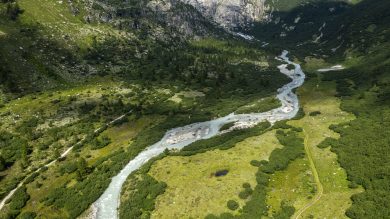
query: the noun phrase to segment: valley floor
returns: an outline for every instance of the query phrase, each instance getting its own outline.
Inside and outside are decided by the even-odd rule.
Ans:
[[[294,206],[295,212],[291,218],[346,218],[345,213],[352,203],[351,195],[364,191],[360,188],[350,189],[345,170],[341,168],[337,160],[337,155],[328,148],[323,149],[316,146],[329,137],[338,138],[338,134],[329,129],[330,125],[343,123],[354,119],[353,115],[340,110],[340,100],[335,97],[335,83],[321,81],[321,74],[316,77],[312,78],[302,87],[298,91],[305,115],[297,120],[293,120],[286,122],[294,129],[302,129],[299,135],[304,141],[304,156],[291,161],[287,168],[270,174],[269,183],[267,187],[265,200],[268,207],[268,216],[274,215],[282,210],[285,205]],[[264,134],[248,138],[235,144],[231,149],[223,150],[217,149],[198,154],[187,156],[167,156],[153,163],[149,171],[144,173],[158,181],[166,183],[166,190],[155,199],[155,208],[150,214],[152,218],[169,218],[192,217],[196,218],[227,213],[235,215],[240,215],[246,203],[251,200],[251,196],[242,198],[243,184],[248,183],[252,189],[257,186],[256,177],[258,168],[252,165],[254,160],[268,160],[272,152],[283,147],[275,136],[275,131],[269,131]],[[226,203],[230,200],[236,201],[240,207],[236,210],[229,210]],[[121,208],[128,203],[130,189],[123,192]],[[221,170],[228,170],[227,176],[217,177],[213,174]],[[135,181],[130,180],[124,188],[130,188],[130,183]]]
[[[339,138],[338,134],[329,129],[329,126],[346,122],[355,119],[353,115],[340,110],[340,101],[335,96],[335,84],[330,82],[323,82],[315,79],[311,79],[298,91],[306,115],[303,119],[288,122],[288,124],[302,128],[305,141],[305,150],[316,187],[316,194],[303,206],[297,206],[297,211],[293,218],[305,218],[313,216],[316,218],[346,218],[345,213],[346,209],[350,207],[352,203],[351,198],[352,195],[362,191],[361,189],[350,189],[345,170],[341,168],[337,160],[337,155],[330,151],[330,147],[323,149],[316,147],[328,137]],[[321,112],[319,114],[312,112]]]

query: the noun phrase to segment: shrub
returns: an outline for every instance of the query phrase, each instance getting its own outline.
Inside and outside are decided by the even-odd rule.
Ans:
[[[37,214],[34,212],[24,212],[18,217],[21,219],[32,219],[36,218]]]
[[[6,169],[6,163],[3,157],[0,156],[0,171],[2,171]]]
[[[153,162],[154,161],[163,157],[167,155],[162,155],[158,157],[151,160],[137,171],[131,174],[126,181],[124,188],[122,191],[122,197],[124,192],[131,192],[123,201],[122,199],[121,207],[119,210],[120,218],[149,218],[151,213],[155,208],[155,203],[157,196],[164,193],[167,185],[163,182],[159,182],[149,175],[148,173]]]
[[[297,115],[291,120],[298,120],[302,119],[305,115],[305,113],[302,107],[300,107],[298,112]]]
[[[242,199],[247,199],[251,194],[252,196],[253,191],[250,187],[249,188],[245,188],[244,190],[239,193],[239,197]]]
[[[249,137],[258,135],[265,132],[270,126],[270,122],[264,122],[259,124],[255,127],[250,129],[242,130],[237,130],[221,135],[208,139],[200,140],[193,143],[183,148],[181,152],[178,153],[181,155],[191,155],[209,150],[213,148],[226,149],[233,147],[236,143],[241,141]]]
[[[220,132],[221,131],[227,130],[234,126],[235,122],[231,122],[229,123],[225,124],[220,128]]]
[[[25,183],[26,184],[33,182],[35,179],[39,174],[38,172],[36,172],[32,173],[29,177],[26,178]]]
[[[233,211],[237,209],[238,209],[239,205],[236,201],[232,200],[229,200],[227,203],[227,207],[231,210]]]
[[[103,136],[99,139],[100,138],[94,138],[96,139],[92,140],[91,145],[91,149],[93,150],[100,149],[105,147],[111,143],[111,139],[107,136]]]
[[[292,64],[288,64],[287,67],[288,70],[294,70],[295,68],[296,67]]]
[[[281,205],[281,209],[277,212],[272,215],[274,219],[287,219],[291,218],[295,211],[295,208],[293,206],[289,206],[285,201],[282,201]]]
[[[12,20],[16,20],[18,18],[19,14],[23,13],[23,11],[19,6],[17,3],[8,3],[7,5],[6,12],[7,16]]]
[[[25,205],[30,198],[30,197],[25,186],[22,186],[15,192],[9,204],[9,208],[10,210],[8,215],[10,216],[8,217],[15,218],[18,214],[19,216],[20,211]]]
[[[259,167],[261,166],[261,162],[257,160],[254,160],[250,161],[250,163],[252,166]]]
[[[248,183],[243,183],[242,187],[245,188],[251,188],[251,185]]]

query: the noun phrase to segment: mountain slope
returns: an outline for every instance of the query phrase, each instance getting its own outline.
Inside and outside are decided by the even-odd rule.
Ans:
[[[315,71],[315,67],[328,66],[336,64],[343,64],[347,69],[340,71],[323,73],[325,80],[336,81],[338,94],[342,99],[342,109],[355,114],[356,118],[352,122],[330,127],[341,135],[340,139],[328,139],[322,143],[321,147],[331,146],[331,150],[337,153],[338,160],[347,173],[351,188],[355,188],[361,185],[366,191],[352,196],[353,205],[346,211],[346,216],[353,218],[386,218],[390,216],[388,203],[389,195],[387,187],[389,185],[388,166],[389,160],[387,155],[389,138],[387,133],[388,127],[388,110],[390,106],[388,100],[389,79],[390,71],[389,65],[390,55],[390,11],[390,2],[383,0],[365,0],[350,4],[346,2],[319,2],[302,5],[273,13],[273,19],[278,16],[277,22],[265,23],[259,23],[252,29],[252,33],[260,39],[275,45],[279,44],[282,48],[289,48],[297,54],[298,59],[304,59],[308,70]]]
[[[279,87],[289,80],[277,72],[273,54],[259,49],[256,44],[243,41],[225,32],[190,6],[178,3],[169,9],[157,9],[148,1],[107,1],[105,5],[92,2],[92,8],[83,1],[70,1],[21,0],[17,3],[1,3],[0,36],[1,87],[0,130],[0,196],[3,200],[21,182],[25,182],[5,204],[1,210],[0,217],[22,217],[34,215],[40,217],[75,218],[85,211],[102,193],[113,176],[133,157],[160,137],[167,129],[228,114],[241,107],[254,104],[261,109],[277,105],[271,98]],[[15,17],[6,9],[11,6],[24,12]],[[57,161],[52,166],[43,167],[53,160]]]
[[[247,1],[241,0],[231,0],[227,1],[219,0],[181,0],[185,3],[191,5],[204,15],[209,18],[213,20],[217,23],[226,28],[232,28],[245,27],[250,25],[256,21],[262,21],[266,11],[265,0],[251,0]]]
[[[353,4],[342,1],[307,1],[307,3],[294,7],[287,11],[273,11],[271,22],[263,23],[257,23],[249,32],[262,40],[267,42],[281,45],[281,47],[288,47],[293,50],[301,52],[305,55],[311,55],[318,56],[325,55],[329,57],[335,55],[339,55],[342,57],[347,50],[359,52],[363,54],[368,52],[369,48],[387,42],[390,16],[388,11],[389,5],[389,1],[379,0],[368,0]]]
[[[133,53],[144,50],[148,47],[160,44],[175,44],[179,47],[185,36],[197,36],[211,35],[224,32],[216,28],[194,9],[179,2],[163,8],[160,4],[147,1],[137,1],[124,3],[89,1],[69,2],[56,2],[44,0],[35,1],[25,0],[19,0],[18,4],[23,12],[16,21],[9,19],[5,8],[12,3],[1,4],[2,14],[0,26],[2,33],[1,39],[2,50],[3,76],[11,85],[4,85],[8,90],[13,89],[19,91],[36,91],[43,88],[52,88],[67,82],[75,83],[77,81],[85,79],[86,75],[94,74],[107,70],[93,64],[85,62],[93,56],[93,50],[102,45],[106,41],[120,43]],[[23,72],[28,73],[28,77],[22,76]],[[39,83],[42,81],[49,81],[46,83]],[[125,41],[131,42],[124,45]],[[109,53],[117,53],[115,50]]]
[[[300,62],[314,90],[318,79],[317,89],[322,80],[337,84],[337,97],[323,87],[315,92],[332,95],[332,100],[341,101],[341,109],[352,113],[357,118],[349,122],[322,128],[331,134],[330,129],[340,134],[340,139],[327,138],[319,146],[328,147],[337,154],[341,168],[333,163],[328,167],[345,169],[351,188],[364,187],[364,192],[352,196],[352,207],[339,209],[337,213],[353,218],[389,218],[389,167],[388,148],[390,82],[390,4],[388,0],[337,1],[329,0],[227,0],[70,0],[66,1],[36,0],[2,0],[0,4],[0,199],[4,197],[21,182],[25,182],[6,203],[0,214],[0,218],[44,218],[77,218],[104,192],[110,181],[127,163],[148,146],[156,142],[168,129],[223,116],[233,112],[258,112],[278,107],[274,97],[276,90],[289,81],[275,68],[281,63],[273,58],[284,49],[291,51],[295,62]],[[292,216],[296,209],[282,198],[279,206],[271,211],[266,199],[276,183],[267,183],[277,175],[284,176],[292,163],[306,163],[299,156],[304,154],[303,149],[302,129],[282,123],[274,125],[279,143],[294,146],[293,158],[289,159],[291,151],[275,150],[269,161],[252,160],[249,164],[259,170],[253,179],[254,185],[244,184],[239,195],[242,210],[237,208],[237,202],[221,203],[222,218],[266,215],[278,218]],[[132,194],[146,210],[138,213],[150,216],[165,184],[147,176],[144,180],[129,178],[132,183],[123,194]],[[260,134],[251,129],[236,132],[221,137],[229,147],[251,135]],[[338,63],[346,68],[336,72],[318,73],[317,68],[325,68]],[[316,193],[303,164],[302,169],[309,196]],[[303,117],[308,121],[320,122],[319,110]],[[210,139],[208,150],[226,144]],[[240,31],[252,36],[245,40],[231,30]],[[125,197],[124,203],[139,209],[135,204]],[[326,96],[312,102],[320,106]],[[145,189],[143,193],[133,193],[138,187]],[[53,160],[57,161],[52,166],[42,167]],[[161,171],[169,177],[170,171]],[[348,200],[349,194],[339,200]],[[72,147],[72,151],[60,156]],[[174,155],[167,152],[162,156]],[[348,191],[346,179],[344,185]]]

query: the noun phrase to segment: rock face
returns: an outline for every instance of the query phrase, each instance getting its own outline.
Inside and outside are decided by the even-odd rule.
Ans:
[[[89,12],[85,19],[88,22],[93,21],[109,23],[123,27],[129,27],[135,29],[145,29],[156,30],[157,26],[175,28],[182,36],[204,36],[216,31],[220,32],[220,26],[227,29],[232,29],[240,27],[247,27],[254,22],[264,20],[267,9],[265,5],[265,0],[148,0],[126,1],[96,0],[83,0],[86,7],[85,11]]]
[[[162,34],[160,33],[166,31],[166,37],[178,36],[188,37],[206,36],[221,30],[209,17],[205,17],[201,12],[192,6],[180,0],[137,0],[131,1],[93,0],[85,0],[85,9],[88,13],[85,19],[88,22],[97,22],[110,23],[123,29],[124,28],[129,28],[135,30],[141,30],[148,33],[148,36],[159,35],[155,37],[161,39]]]
[[[194,7],[206,17],[213,19],[217,23],[226,28],[245,27],[249,25],[253,22],[262,20],[266,13],[265,0],[179,0]]]
[[[191,5],[187,4],[180,0],[150,0],[147,5],[147,8],[153,11],[155,18],[164,23],[168,26],[173,27],[178,30],[183,34],[189,36],[205,36],[212,32],[211,29],[215,30],[216,26],[214,23],[210,22],[210,18],[206,17],[198,10]]]

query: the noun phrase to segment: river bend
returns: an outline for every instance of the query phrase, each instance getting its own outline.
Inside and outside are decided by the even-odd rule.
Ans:
[[[164,152],[165,149],[180,149],[192,143],[201,139],[207,139],[222,133],[218,130],[227,123],[236,122],[232,128],[250,128],[263,121],[268,121],[272,124],[278,121],[291,119],[296,116],[299,110],[299,103],[297,95],[292,91],[299,87],[304,83],[305,77],[300,65],[292,62],[289,60],[287,51],[283,51],[281,55],[275,58],[285,63],[277,67],[281,72],[293,80],[291,82],[278,89],[277,97],[281,102],[281,106],[275,109],[262,113],[240,114],[232,114],[213,120],[192,124],[167,131],[163,138],[158,142],[150,146],[140,153],[123,168],[118,175],[112,178],[111,183],[99,199],[93,205],[93,218],[102,219],[118,219],[118,210],[120,202],[120,195],[122,186],[129,175],[134,171],[138,169],[144,164],[152,158],[157,156]],[[294,65],[296,69],[290,70],[287,68],[288,64]]]

